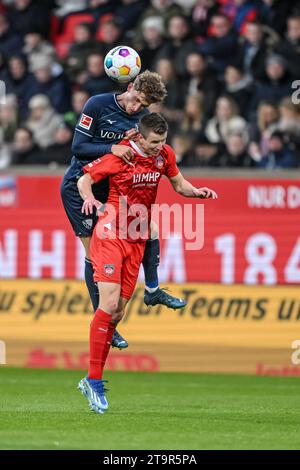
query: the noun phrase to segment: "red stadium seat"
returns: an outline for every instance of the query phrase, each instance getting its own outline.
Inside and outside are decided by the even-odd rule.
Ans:
[[[50,41],[55,44],[60,31],[60,19],[56,16],[52,14],[50,20],[50,26],[51,24],[50,31]]]
[[[71,45],[74,41],[74,30],[77,25],[81,23],[91,23],[95,20],[92,15],[88,13],[79,13],[77,14],[72,14],[67,17],[64,23],[63,32],[55,38],[55,44],[56,50],[58,57],[62,59],[65,58],[68,52]]]
[[[101,17],[99,21],[96,33],[95,39],[101,42],[102,40],[102,30],[103,24],[107,21],[112,19],[113,18],[113,14],[109,13],[102,16]]]

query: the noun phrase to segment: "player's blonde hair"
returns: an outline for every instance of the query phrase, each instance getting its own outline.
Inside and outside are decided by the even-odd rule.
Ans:
[[[133,83],[136,91],[144,93],[145,97],[150,104],[155,103],[162,102],[167,95],[167,91],[161,77],[158,73],[147,70],[137,76]]]

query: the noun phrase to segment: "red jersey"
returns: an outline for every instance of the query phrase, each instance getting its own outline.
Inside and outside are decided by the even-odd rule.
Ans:
[[[89,173],[94,181],[97,182],[105,178],[110,177],[109,197],[106,206],[109,212],[109,206],[113,207],[116,215],[115,220],[111,219],[112,230],[117,233],[118,238],[127,238],[132,241],[137,241],[137,239],[130,234],[130,224],[139,216],[141,221],[146,221],[148,230],[151,218],[151,206],[155,201],[160,180],[163,174],[170,178],[176,176],[179,172],[176,162],[175,152],[169,145],[165,144],[158,155],[149,156],[143,155],[141,151],[133,141],[123,141],[119,144],[125,145],[129,145],[135,153],[135,159],[132,165],[129,165],[120,158],[112,154],[105,155],[86,165],[83,169],[84,173]],[[139,240],[149,238],[149,234],[145,235],[145,225],[140,231],[143,236],[139,237]],[[125,208],[129,215],[124,219],[124,212]],[[98,225],[102,217],[103,216],[99,216]],[[108,215],[106,211],[105,215],[106,219]]]

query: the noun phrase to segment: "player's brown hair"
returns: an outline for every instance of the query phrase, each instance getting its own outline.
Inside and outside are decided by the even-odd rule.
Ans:
[[[161,114],[153,112],[145,115],[139,120],[139,130],[141,134],[144,138],[148,138],[147,137],[151,131],[157,134],[161,135],[168,131],[168,126],[167,122],[163,116]]]
[[[167,95],[167,91],[161,77],[158,73],[147,70],[137,76],[133,83],[135,90],[143,93],[150,104],[155,103],[162,102]]]

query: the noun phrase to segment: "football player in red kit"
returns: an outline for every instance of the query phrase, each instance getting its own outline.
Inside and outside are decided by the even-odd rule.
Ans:
[[[78,387],[87,398],[93,411],[101,414],[108,408],[102,374],[109,351],[114,330],[124,314],[126,305],[133,293],[137,280],[146,242],[149,237],[149,229],[151,218],[151,207],[155,200],[160,179],[164,174],[168,177],[175,191],[187,197],[208,198],[217,199],[217,194],[209,188],[196,188],[183,177],[176,164],[175,152],[166,143],[168,126],[164,118],[159,113],[152,113],[141,117],[139,124],[140,135],[136,141],[123,141],[121,145],[130,145],[136,156],[131,166],[119,158],[111,154],[97,159],[84,167],[84,174],[78,181],[78,188],[83,201],[82,211],[87,214],[91,214],[95,206],[98,210],[103,205],[93,197],[92,184],[110,176],[109,197],[102,214],[99,212],[99,219],[92,236],[90,252],[94,270],[94,280],[98,282],[100,297],[99,306],[90,326],[90,358],[88,376],[81,380]]]

